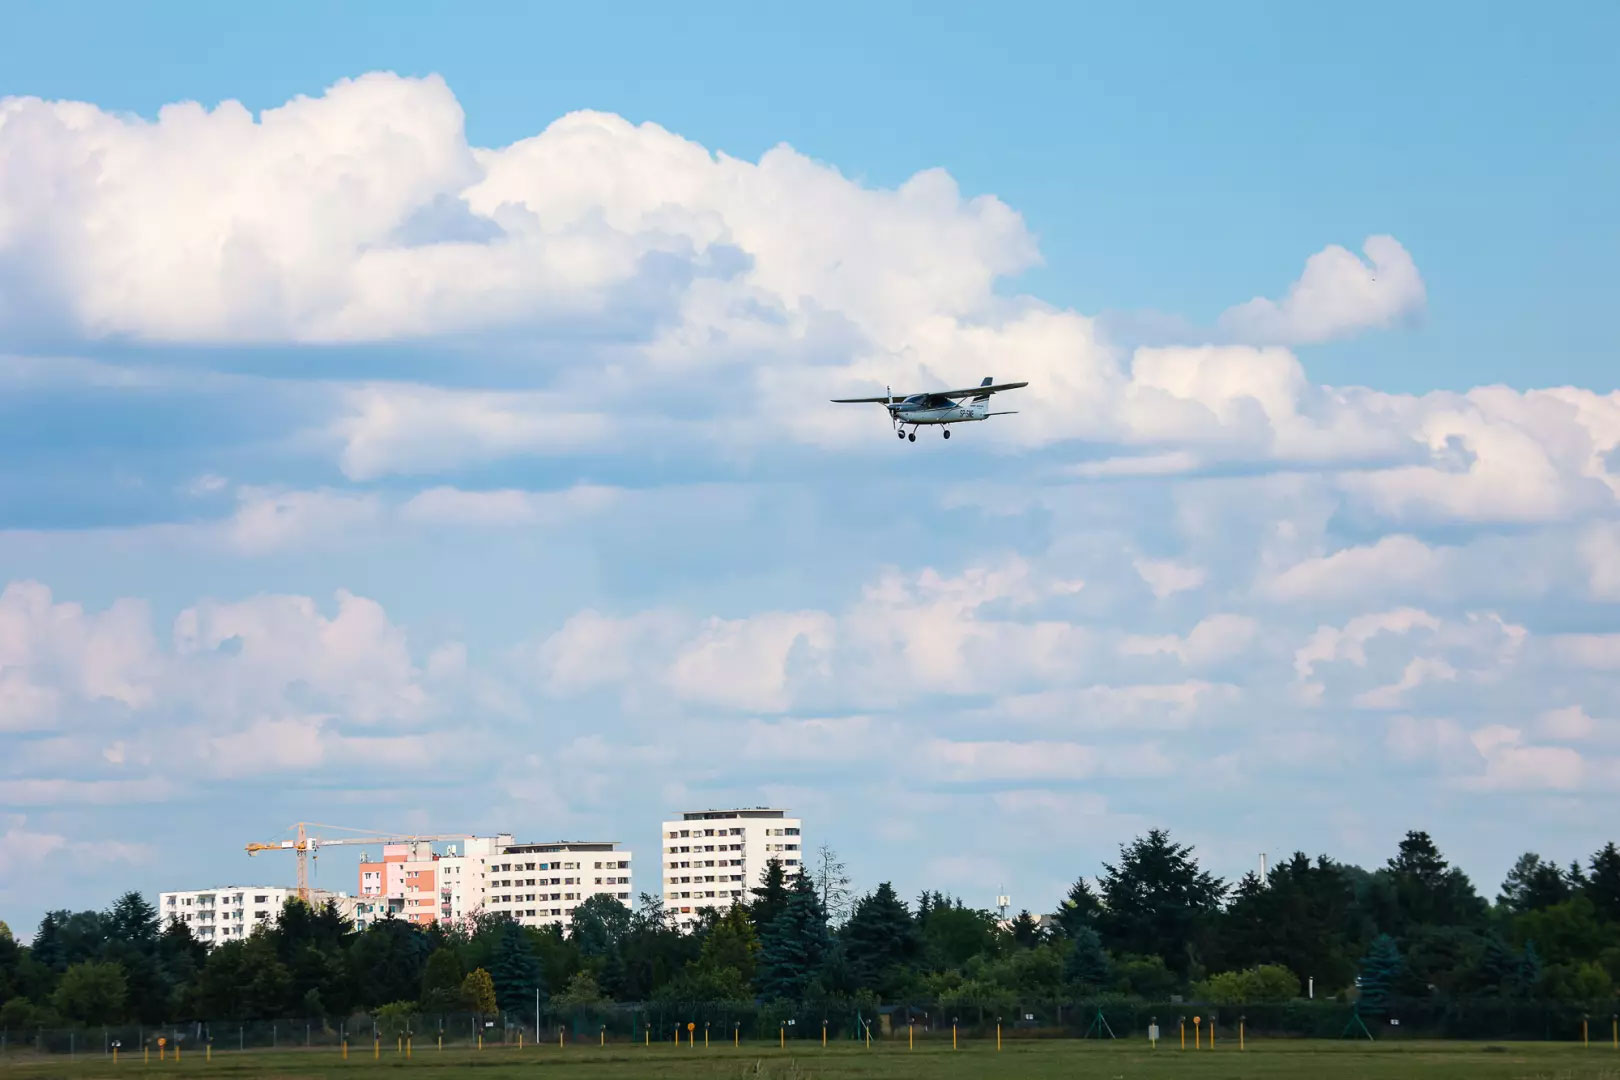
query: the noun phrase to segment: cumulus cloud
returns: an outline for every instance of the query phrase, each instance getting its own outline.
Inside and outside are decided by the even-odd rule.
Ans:
[[[1308,258],[1303,273],[1280,302],[1260,297],[1226,310],[1219,319],[1220,328],[1238,340],[1260,343],[1309,344],[1350,336],[1365,330],[1386,328],[1420,317],[1426,306],[1426,289],[1414,261],[1404,247],[1390,235],[1368,237],[1362,247],[1367,262],[1339,245],[1331,245]]]

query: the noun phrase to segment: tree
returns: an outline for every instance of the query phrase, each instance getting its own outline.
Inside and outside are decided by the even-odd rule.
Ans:
[[[1381,934],[1373,942],[1361,962],[1360,969],[1358,1009],[1365,1016],[1380,1016],[1386,1012],[1403,975],[1403,961],[1394,939],[1389,934]]]
[[[1081,927],[1072,936],[1065,961],[1063,974],[1065,981],[1084,992],[1094,992],[1108,986],[1112,979],[1112,965],[1096,931],[1088,927]]]
[[[1017,915],[1010,925],[1010,934],[1015,944],[1023,948],[1032,948],[1041,943],[1041,930],[1038,922],[1026,908]]]
[[[1074,940],[1082,929],[1093,927],[1101,909],[1101,902],[1083,875],[1075,881],[1055,915],[1054,921],[1058,934]]]
[[[1601,918],[1612,923],[1620,923],[1620,852],[1612,841],[1591,856],[1589,864],[1590,873],[1583,883],[1583,893],[1591,902]]]
[[[619,945],[630,928],[631,914],[630,909],[615,897],[605,893],[597,893],[582,902],[574,909],[569,937],[583,958],[588,960],[602,958]]]
[[[1197,985],[1193,990],[1197,999],[1215,1004],[1277,1003],[1292,1000],[1300,995],[1300,981],[1290,970],[1277,965],[1262,965],[1252,969],[1219,973]]]
[[[580,971],[571,978],[561,994],[553,996],[552,1003],[561,1006],[587,1006],[605,1004],[609,1001],[602,993],[596,979],[587,971]]]
[[[462,982],[460,995],[463,1006],[470,1011],[482,1015],[494,1014],[498,1008],[494,982],[489,972],[482,968],[477,968],[466,976]]]
[[[751,982],[755,973],[760,946],[759,941],[747,912],[741,905],[733,905],[714,925],[705,937],[701,949],[698,966],[704,970],[714,972],[734,970],[744,984]]]
[[[994,916],[985,911],[965,908],[958,903],[938,898],[925,918],[919,920],[923,941],[925,963],[936,969],[963,967],[973,956],[994,954],[997,950],[997,926]]]
[[[533,1006],[537,992],[544,998],[545,989],[542,969],[522,928],[517,922],[508,920],[502,926],[496,947],[490,974],[494,984],[496,1001],[501,1010],[507,1012],[521,1011]]]
[[[123,1019],[127,992],[125,972],[117,962],[81,962],[69,966],[63,974],[52,1000],[57,1011],[67,1018],[86,1024],[111,1024]]]
[[[875,890],[858,901],[841,934],[853,978],[858,986],[872,990],[884,999],[892,999],[906,982],[911,968],[920,953],[920,939],[908,907],[898,896],[889,882],[883,882]]]
[[[824,842],[817,850],[813,877],[823,910],[827,913],[829,921],[835,925],[841,924],[850,914],[852,906],[850,883],[845,864],[839,859],[835,850]]]
[[[1171,970],[1185,975],[1210,930],[1226,888],[1221,880],[1199,869],[1191,847],[1172,843],[1166,830],[1155,829],[1122,848],[1118,865],[1106,864],[1101,886],[1104,908],[1097,919],[1099,933],[1112,952],[1160,956]]]
[[[789,890],[788,881],[783,864],[776,858],[770,858],[761,873],[760,884],[752,890],[752,900],[750,911],[756,932],[763,935],[765,928],[783,912],[787,905]]]
[[[827,954],[829,945],[825,912],[821,907],[818,891],[802,871],[794,877],[784,910],[761,931],[761,954],[759,968],[759,987],[763,995],[771,999],[800,1000],[818,973]]]
[[[1572,894],[1572,882],[1556,864],[1544,861],[1535,853],[1522,854],[1505,878],[1497,903],[1515,915],[1547,908],[1568,899]]]
[[[1487,907],[1464,872],[1449,865],[1427,833],[1413,830],[1402,841],[1397,855],[1388,862],[1387,871],[1393,885],[1401,932],[1414,925],[1451,926],[1472,926],[1482,922]]]
[[[420,1001],[424,1010],[443,1012],[456,1010],[462,1003],[461,989],[465,978],[460,957],[453,948],[441,947],[430,955],[425,966]]]

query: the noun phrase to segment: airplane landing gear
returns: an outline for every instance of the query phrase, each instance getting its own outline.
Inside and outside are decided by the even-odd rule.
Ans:
[[[906,432],[897,429],[897,437],[902,440],[906,439]]]
[[[947,427],[942,434],[945,439],[949,439],[952,435]]]
[[[916,435],[914,431],[905,437],[910,441],[915,442],[916,440]]]

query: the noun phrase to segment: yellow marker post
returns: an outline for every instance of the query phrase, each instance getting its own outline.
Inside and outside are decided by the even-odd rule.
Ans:
[[[822,1047],[825,1048],[827,1044],[827,1021],[824,1019],[822,1027],[821,1042]]]
[[[687,1026],[688,1036],[688,1043],[690,1048],[695,1048],[695,1022],[689,1022]]]
[[[734,1022],[734,1048],[740,1048],[740,1022]]]
[[[1185,1050],[1185,1021],[1184,1017],[1180,1021],[1180,1045],[1182,1050]]]
[[[112,1059],[114,1064],[117,1065],[118,1055],[118,1048],[116,1045],[112,1047]]]
[[[565,1029],[560,1026],[558,1030],[558,1043],[560,1050],[563,1046]]]
[[[160,1063],[165,1060],[165,1055],[166,1039],[162,1037],[158,1038],[158,1043],[160,1054]]]
[[[483,1047],[483,1037],[481,1031],[477,1038],[477,1048],[480,1052]]]
[[[644,1045],[650,1047],[650,1025],[646,1025],[644,1032]]]
[[[374,1040],[374,1060],[380,1060],[380,1037],[376,1037]]]
[[[958,1047],[957,1023],[953,1020],[952,1028],[953,1048],[954,1052]]]
[[[348,1045],[346,1040],[341,1041],[341,1059],[345,1061],[348,1059]]]
[[[1583,1048],[1589,1048],[1588,1033],[1588,1018],[1583,1014],[1582,1025],[1582,1034]]]
[[[405,1054],[408,1060],[412,1057],[412,1038],[407,1037],[405,1044]]]
[[[677,1023],[674,1028],[674,1042],[677,1047],[680,1045],[680,1025]]]
[[[180,1059],[181,1047],[178,1042],[175,1047],[174,1060],[178,1065]]]
[[[149,1056],[150,1046],[143,1046],[143,1065],[149,1064]]]
[[[1002,1048],[1002,1027],[999,1017],[996,1028],[997,1044],[997,1051],[1000,1052]]]
[[[785,1024],[779,1027],[779,1048],[785,1048]]]
[[[1195,1050],[1202,1048],[1201,1037],[1201,1017],[1195,1016],[1194,1020],[1195,1026]]]
[[[705,1048],[709,1049],[709,1023],[706,1021],[705,1028]]]
[[[211,1063],[211,1054],[212,1044],[211,1039],[205,1044],[205,1061]]]
[[[914,1049],[914,1021],[908,1021],[908,1051]]]
[[[1208,1045],[1210,1049],[1214,1049],[1215,1045],[1216,1031],[1216,1021],[1213,1016],[1211,1020],[1210,1036]]]
[[[605,1025],[603,1025],[600,1030],[599,1035],[599,1046],[605,1047]]]
[[[396,1036],[396,1054],[402,1054],[404,1050],[404,1040],[403,1036]]]
[[[1240,1040],[1240,1051],[1245,1050],[1245,1028],[1246,1018],[1240,1015],[1240,1024],[1239,1028]]]
[[[437,1036],[437,1048],[438,1052],[442,1053],[443,1045],[443,1036],[441,1031]]]
[[[523,1047],[523,1034],[521,1030],[519,1030],[518,1035],[518,1042],[517,1047],[520,1051]],[[538,1031],[537,1036],[538,1038]]]
[[[870,1024],[869,1022],[865,1024],[865,1040],[867,1049],[870,1049],[871,1045],[871,1037]]]

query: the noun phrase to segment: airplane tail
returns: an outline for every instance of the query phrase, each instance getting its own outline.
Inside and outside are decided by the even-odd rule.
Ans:
[[[970,410],[976,419],[981,419],[988,415],[989,404],[992,395],[986,393],[976,395],[971,398],[969,404]],[[993,382],[993,377],[985,377],[980,386],[990,386]]]

